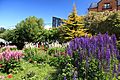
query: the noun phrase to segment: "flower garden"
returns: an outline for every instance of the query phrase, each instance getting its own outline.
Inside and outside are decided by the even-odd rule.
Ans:
[[[119,80],[120,78],[120,58],[119,51],[117,48],[116,36],[114,35],[109,36],[108,33],[104,33],[106,34],[99,34],[95,36],[89,37],[88,36],[76,38],[70,41],[68,46],[67,47],[61,46],[63,47],[55,47],[47,49],[47,51],[45,51],[41,48],[35,48],[28,47],[30,48],[25,48],[22,50],[13,49],[9,47],[6,47],[6,49],[2,48],[0,56],[0,79],[5,80]]]
[[[0,80],[120,80],[120,11],[108,12],[110,11],[102,12],[89,12],[87,15],[83,16],[78,16],[77,13],[75,5],[74,4],[73,11],[70,15],[69,15],[67,20],[63,20],[64,24],[56,28],[53,28],[48,30],[44,29],[43,22],[43,20],[35,17],[36,16],[29,17],[17,24],[15,29],[9,30],[3,31],[5,32],[0,33],[0,38],[2,38],[17,46],[9,46],[1,47],[0,50]],[[32,46],[25,47],[25,43],[35,43],[33,44],[39,43],[40,45],[36,47],[30,47]]]

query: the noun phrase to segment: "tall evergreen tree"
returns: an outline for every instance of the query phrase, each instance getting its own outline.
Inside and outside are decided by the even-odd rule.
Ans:
[[[65,41],[65,42],[75,38],[77,37],[84,36],[87,34],[86,31],[87,29],[84,28],[84,21],[83,16],[78,16],[76,8],[76,7],[75,3],[73,6],[73,10],[71,14],[69,15],[67,20],[63,20],[64,24],[60,27],[60,32],[62,41],[66,40]]]

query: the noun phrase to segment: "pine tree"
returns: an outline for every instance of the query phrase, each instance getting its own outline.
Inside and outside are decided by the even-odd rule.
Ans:
[[[64,24],[60,27],[61,37],[62,41],[68,41],[77,37],[84,36],[87,34],[86,31],[87,29],[84,28],[84,21],[83,16],[78,16],[76,8],[76,7],[75,3],[73,6],[73,10],[71,14],[69,15],[67,20],[63,20]]]

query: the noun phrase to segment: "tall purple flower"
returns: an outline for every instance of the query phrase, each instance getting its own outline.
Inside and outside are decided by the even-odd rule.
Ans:
[[[110,49],[107,49],[106,54],[106,60],[109,61],[110,59]]]
[[[98,56],[97,54],[99,61],[101,58],[101,53],[99,48],[98,51]]]
[[[120,60],[120,55],[116,55],[118,56],[116,57],[119,62]]]
[[[118,70],[117,70],[120,74],[120,62],[118,65]]]
[[[115,34],[111,36],[113,43],[115,50],[116,48],[116,42],[117,40]]]
[[[64,80],[67,80],[66,77],[67,76],[64,76]]]
[[[113,70],[113,74],[117,73],[116,64],[114,64]]]
[[[68,47],[67,51],[68,55],[72,57],[72,50]]]
[[[73,80],[78,80],[76,78],[76,74],[74,72]]]

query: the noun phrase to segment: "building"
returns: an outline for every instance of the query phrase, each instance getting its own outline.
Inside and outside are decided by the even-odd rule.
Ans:
[[[120,0],[101,0],[97,3],[91,3],[90,7],[87,9],[90,11],[99,11],[97,12],[102,11],[108,10],[111,11],[116,10],[120,10]]]
[[[61,18],[53,17],[52,18],[52,27],[57,27],[61,25],[62,23],[63,25],[63,22]]]

